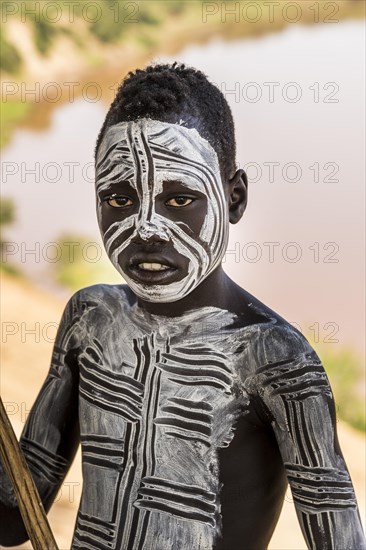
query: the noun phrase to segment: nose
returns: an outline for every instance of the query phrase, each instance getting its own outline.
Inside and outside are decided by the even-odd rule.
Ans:
[[[155,242],[168,241],[169,237],[167,229],[164,222],[160,217],[156,215],[154,205],[149,197],[143,197],[140,211],[136,221],[136,229],[137,235],[135,236],[140,238],[140,242],[143,241]]]
[[[168,241],[169,239],[166,229],[163,225],[159,223],[155,223],[152,219],[149,220],[145,218],[139,221],[141,222],[137,224],[136,231],[137,234],[132,238],[132,242],[144,243],[148,242],[152,244],[159,242]]]
[[[170,240],[169,239],[166,228],[163,222],[156,216],[154,206],[150,203],[143,204],[136,222],[136,228],[137,236],[141,241],[158,242]]]
[[[168,239],[163,238],[157,234],[156,233],[152,233],[149,235],[147,235],[138,231],[136,235],[131,240],[132,243],[137,244],[148,244],[146,245],[153,244],[151,245],[161,243],[168,240]]]

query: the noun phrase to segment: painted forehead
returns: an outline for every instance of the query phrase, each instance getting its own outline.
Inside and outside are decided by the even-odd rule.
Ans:
[[[127,179],[130,183],[136,188],[143,177],[155,185],[173,179],[184,179],[184,183],[190,187],[204,191],[207,185],[222,186],[217,154],[208,141],[201,136],[196,129],[187,128],[178,124],[167,123],[150,119],[140,119],[136,121],[118,123],[108,128],[100,145],[96,160],[96,183],[98,190],[105,189],[115,182]]]

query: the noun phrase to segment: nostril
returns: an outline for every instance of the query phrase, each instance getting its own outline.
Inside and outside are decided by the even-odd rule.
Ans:
[[[149,242],[153,243],[158,242],[164,242],[169,241],[169,236],[167,231],[163,228],[155,224],[149,224],[145,223],[140,225],[137,229],[137,234],[132,240],[132,242],[145,242],[143,243]]]
[[[165,242],[170,239],[164,238],[158,234],[154,233],[155,234],[148,234],[145,232],[141,232],[139,231],[137,235],[133,238],[131,240],[132,243],[141,244],[152,244]]]

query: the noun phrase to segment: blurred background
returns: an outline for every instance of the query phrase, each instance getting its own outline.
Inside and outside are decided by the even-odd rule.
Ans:
[[[104,254],[95,215],[93,152],[97,135],[120,82],[130,70],[140,69],[152,61],[169,62],[177,60],[202,70],[223,92],[232,109],[236,127],[238,167],[246,168],[249,180],[249,204],[241,223],[231,228],[231,237],[223,268],[239,284],[300,329],[318,352],[328,373],[336,399],[340,440],[356,489],[363,521],[365,517],[365,257],[365,109],[365,3],[361,1],[273,1],[237,2],[164,1],[126,2],[114,0],[33,2],[2,2],[0,58],[1,70],[1,277],[2,283],[1,394],[18,437],[49,367],[53,341],[66,300],[79,288],[99,282],[110,283],[123,282]],[[78,455],[49,516],[60,548],[69,548],[81,489],[80,459]],[[305,549],[289,492],[270,550]]]

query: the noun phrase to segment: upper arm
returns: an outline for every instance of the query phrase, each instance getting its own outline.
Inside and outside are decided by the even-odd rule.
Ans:
[[[334,549],[364,548],[364,540],[358,514],[356,500],[351,480],[337,440],[335,407],[331,388],[320,359],[305,338],[297,331],[289,326],[283,325],[267,331],[263,336],[256,351],[257,370],[254,376],[248,382],[249,390],[258,394],[269,414],[283,460],[297,513],[304,535],[310,548]]]
[[[50,368],[43,385],[31,409],[22,432],[19,443],[46,511],[48,511],[71,464],[79,444],[78,399],[78,354],[82,342],[84,329],[80,315],[80,296],[77,292],[69,301],[64,310],[57,333],[54,345]],[[1,493],[0,498],[0,513],[3,519],[3,526],[0,532],[0,543],[9,546],[21,543],[28,539],[19,511],[14,491],[9,480],[0,464]]]
[[[80,320],[80,301],[79,296],[77,292],[67,303],[62,316],[54,344],[50,368],[44,383],[26,421],[20,440],[20,445],[23,451],[46,508],[50,506],[65,475],[74,457],[79,443],[78,420],[78,354],[81,346],[83,329]]]
[[[50,507],[75,455],[79,443],[78,420],[78,355],[82,340],[83,330],[80,320],[80,298],[78,292],[69,301],[64,310],[55,339],[49,371],[28,416],[19,441],[22,450],[46,510]],[[2,500],[5,505],[12,507],[16,506],[16,501],[10,484],[4,482],[4,490]]]

